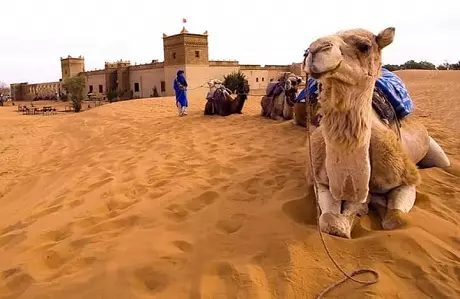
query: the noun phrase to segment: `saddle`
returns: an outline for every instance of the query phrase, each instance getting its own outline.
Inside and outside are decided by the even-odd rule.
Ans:
[[[231,92],[230,90],[222,85],[214,90],[209,92],[208,93],[206,97],[207,100],[209,104],[210,111],[208,111],[212,114],[216,114],[220,111],[221,112],[228,108],[226,105],[235,100],[230,96]]]
[[[298,87],[300,81],[297,77],[296,80],[292,80],[289,78],[282,77],[277,81],[273,81],[269,83],[266,89],[266,97],[272,102],[274,98],[278,97],[283,91],[285,94],[285,99],[287,104],[291,107],[295,106],[296,99],[296,95]],[[286,82],[290,83],[288,87],[289,88],[285,88]]]

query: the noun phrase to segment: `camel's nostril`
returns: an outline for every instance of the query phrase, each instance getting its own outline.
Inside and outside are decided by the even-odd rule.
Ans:
[[[325,45],[321,47],[320,51],[326,51],[332,49],[332,44],[325,44]]]
[[[311,68],[310,68],[313,73],[319,73],[322,71],[315,65],[311,65]]]

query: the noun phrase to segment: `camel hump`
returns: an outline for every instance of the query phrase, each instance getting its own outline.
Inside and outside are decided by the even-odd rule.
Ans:
[[[427,153],[423,159],[418,163],[418,166],[425,168],[439,167],[442,168],[449,167],[451,163],[449,159],[442,148],[441,147],[432,137],[429,137],[429,148]]]

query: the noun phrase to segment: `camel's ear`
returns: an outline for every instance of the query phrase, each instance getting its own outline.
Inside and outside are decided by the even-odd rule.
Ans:
[[[395,29],[394,27],[390,27],[385,29],[378,34],[376,38],[376,41],[380,49],[382,49],[384,48],[393,42],[394,37],[395,33]]]

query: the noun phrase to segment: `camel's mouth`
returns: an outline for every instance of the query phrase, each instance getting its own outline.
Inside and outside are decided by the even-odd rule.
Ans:
[[[333,73],[335,71],[341,66],[342,62],[341,60],[335,67],[329,70],[321,72],[314,72],[310,67],[310,76],[317,80],[325,76],[325,75]]]

